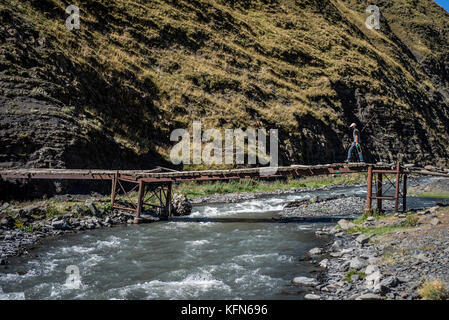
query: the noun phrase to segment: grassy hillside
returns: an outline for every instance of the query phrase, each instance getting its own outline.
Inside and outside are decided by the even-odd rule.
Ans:
[[[0,166],[147,168],[156,163],[166,165],[171,144],[169,140],[170,132],[176,128],[191,128],[192,119],[202,120],[203,127],[232,128],[262,127],[279,129],[281,163],[323,163],[343,160],[350,140],[349,123],[356,122],[362,127],[371,119],[362,136],[368,161],[395,160],[402,156],[406,161],[447,165],[449,155],[449,15],[431,0],[390,0],[369,2],[379,6],[382,13],[381,30],[368,30],[365,26],[367,2],[359,0],[150,0],[86,0],[78,1],[48,0],[0,1]],[[81,30],[67,31],[65,7],[74,3],[81,8]]]

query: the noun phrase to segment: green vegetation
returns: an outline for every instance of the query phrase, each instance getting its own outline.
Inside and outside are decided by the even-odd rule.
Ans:
[[[417,215],[410,214],[406,216],[405,226],[409,227],[413,227],[417,226],[419,219]]]
[[[395,217],[387,216],[381,213],[375,212],[374,213],[368,214],[365,213],[360,217],[354,220],[355,227],[350,228],[345,232],[352,234],[360,232],[366,235],[384,235],[395,232],[412,228],[418,226],[418,216],[413,212],[408,212],[405,221],[397,221],[390,223],[393,218]],[[375,216],[378,220],[382,220],[386,223],[382,224],[377,224],[373,226],[365,226],[364,224],[367,220],[369,215]]]
[[[51,205],[47,208],[46,213],[46,217],[47,219],[51,219],[59,215],[63,214],[63,212],[57,209],[54,205]]]
[[[351,278],[353,275],[357,275],[361,278],[359,279],[363,279],[367,276],[366,275],[364,272],[356,270],[357,269],[353,269],[349,271],[348,271],[346,275],[342,280],[348,282],[348,283],[352,283],[353,282]]]
[[[25,232],[32,233],[34,230],[32,226],[25,225],[24,222],[23,222],[19,220],[15,220],[14,225],[16,228],[20,230]]]
[[[248,192],[252,193],[259,192],[272,192],[278,190],[285,190],[297,188],[315,188],[325,186],[332,186],[342,184],[347,184],[362,183],[366,181],[366,174],[363,173],[359,174],[342,175],[324,176],[309,177],[301,179],[296,179],[278,180],[270,182],[250,179],[226,182],[217,182],[203,183],[193,182],[183,183],[175,187],[175,193],[185,194],[190,199],[216,194],[222,194],[244,192]]]
[[[433,279],[435,280],[428,280],[423,283],[420,287],[419,289],[419,293],[422,298],[426,300],[448,300],[449,298],[449,290],[448,290],[446,285],[443,281],[438,279]]]
[[[97,209],[101,211],[106,215],[111,213],[113,208],[112,209],[112,205],[110,201],[103,203],[102,202],[96,203],[96,205]]]

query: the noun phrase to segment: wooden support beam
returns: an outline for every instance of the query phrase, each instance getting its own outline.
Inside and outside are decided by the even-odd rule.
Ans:
[[[365,210],[367,213],[371,212],[372,196],[372,179],[373,175],[372,171],[373,171],[372,167],[369,167],[368,170],[367,187],[367,191],[366,208]]]
[[[142,209],[143,201],[143,197],[145,190],[144,191],[145,185],[145,183],[141,180],[139,180],[139,189],[137,203],[136,215],[134,219],[134,223],[137,224],[140,222],[140,216]]]
[[[167,187],[166,204],[166,208],[168,217],[171,217],[172,215],[172,205],[171,201],[172,187],[172,183],[170,182]]]
[[[404,174],[403,179],[403,193],[402,191],[403,199],[403,212],[406,212],[407,193],[407,174]]]
[[[382,173],[378,173],[377,178],[378,176],[377,183],[377,195],[376,193],[377,201],[377,208],[378,212],[382,212],[382,198],[380,198],[384,195],[382,195],[383,179],[383,175]]]
[[[116,192],[118,177],[118,173],[117,171],[113,177],[112,182],[111,199],[111,204],[113,208],[115,203]]]
[[[401,172],[400,163],[398,160],[396,168],[396,172],[395,191],[395,199],[394,212],[397,213],[399,209],[399,198],[400,180]]]

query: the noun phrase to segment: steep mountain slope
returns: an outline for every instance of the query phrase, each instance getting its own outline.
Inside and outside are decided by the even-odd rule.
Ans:
[[[351,137],[348,125],[354,121],[361,127],[368,123],[363,133],[364,149],[369,161],[403,159],[414,162],[447,165],[449,157],[449,14],[431,0],[382,0],[369,2],[379,6],[382,14],[380,31],[365,28],[367,2],[360,0],[121,0],[81,0],[74,3],[80,7],[81,29],[69,31],[65,26],[65,9],[72,1],[54,0],[0,1],[0,163],[1,167],[22,166],[83,168],[90,167],[117,168],[148,168],[155,164],[169,165],[170,133],[174,128],[191,128],[192,119],[202,120],[203,127],[234,128],[262,127],[279,129],[281,163],[323,163],[343,160]]]

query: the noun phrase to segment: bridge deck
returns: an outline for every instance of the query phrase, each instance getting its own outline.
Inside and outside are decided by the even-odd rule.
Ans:
[[[43,179],[56,180],[71,179],[86,180],[90,179],[97,180],[112,180],[115,176],[133,181],[142,180],[146,182],[182,181],[191,180],[211,180],[268,177],[297,176],[303,176],[344,173],[366,172],[370,166],[375,170],[390,170],[395,168],[395,164],[335,163],[334,164],[312,165],[297,165],[277,167],[275,172],[270,172],[266,170],[274,168],[249,168],[222,170],[180,171],[176,171],[159,167],[155,169],[147,170],[113,170],[91,169],[8,169],[0,170],[0,177],[5,180],[18,179]],[[405,165],[402,170],[407,173],[441,176],[449,177],[449,170],[440,168],[430,167],[421,168],[410,165]]]

